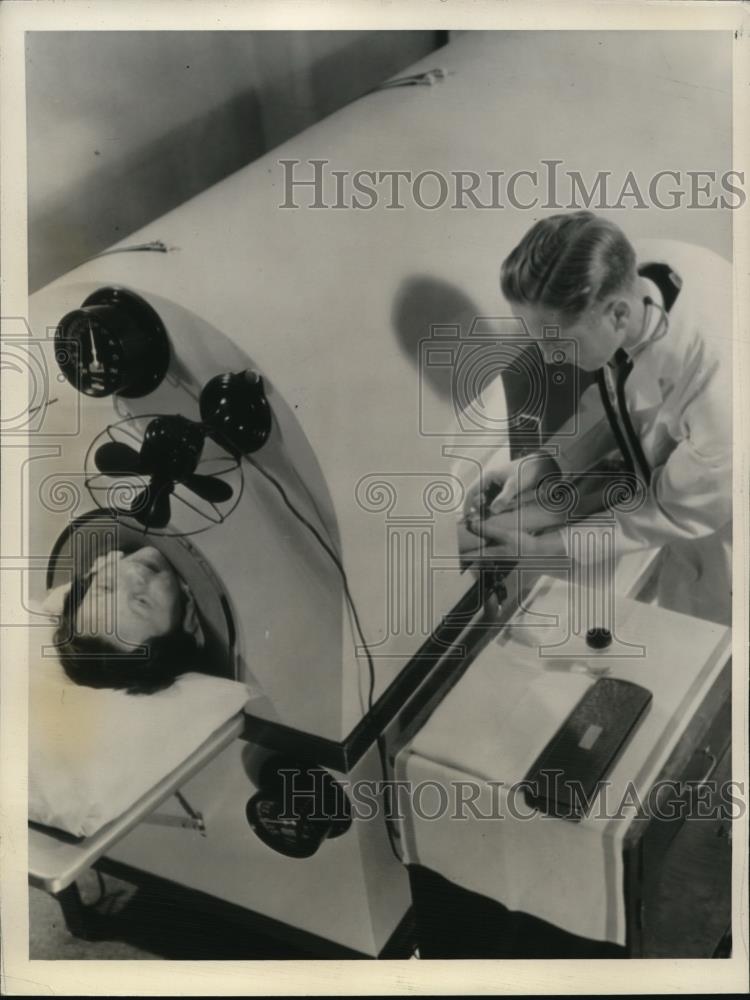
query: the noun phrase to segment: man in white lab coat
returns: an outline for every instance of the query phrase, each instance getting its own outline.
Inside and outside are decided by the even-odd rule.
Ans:
[[[510,528],[506,512],[551,473],[572,480],[612,453],[639,477],[645,500],[635,511],[615,510],[615,555],[661,547],[656,602],[663,607],[722,623],[731,621],[732,409],[732,269],[729,263],[705,248],[671,241],[649,241],[632,245],[616,225],[587,211],[549,217],[536,224],[504,262],[500,281],[505,298],[546,355],[559,345],[544,338],[543,327],[556,327],[577,346],[576,365],[598,377],[581,397],[574,437],[567,423],[535,456],[514,461],[496,458],[485,464],[480,481],[467,493],[462,549],[469,561],[478,551],[489,556],[565,555],[567,530],[527,531]],[[482,497],[493,497],[491,505],[482,506]],[[478,549],[472,549],[471,535],[477,536]]]

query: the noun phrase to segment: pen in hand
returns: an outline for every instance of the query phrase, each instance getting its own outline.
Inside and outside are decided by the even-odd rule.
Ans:
[[[480,534],[471,527],[471,522],[478,518],[485,520],[491,513],[491,506],[494,501],[501,492],[502,488],[501,484],[495,482],[491,482],[488,487],[484,490],[480,497],[479,503],[476,507],[472,507],[468,513],[464,515],[463,522],[467,529],[474,534]],[[460,573],[461,575],[471,568],[474,563],[470,562],[461,568]]]

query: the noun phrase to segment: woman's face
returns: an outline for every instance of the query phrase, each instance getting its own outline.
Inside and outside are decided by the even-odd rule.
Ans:
[[[128,555],[120,551],[114,550],[99,558],[92,567],[90,585],[76,612],[75,630],[77,634],[105,637],[110,644],[125,651],[144,644],[149,640],[168,633],[178,626],[183,617],[183,593],[180,579],[164,556],[154,547],[143,547]]]

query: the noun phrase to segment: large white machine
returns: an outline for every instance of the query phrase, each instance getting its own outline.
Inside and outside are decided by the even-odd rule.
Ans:
[[[310,370],[309,359],[277,344],[263,362],[239,349],[224,332],[144,286],[162,283],[163,257],[146,254],[137,261],[141,275],[129,273],[132,257],[109,257],[110,275],[121,278],[117,287],[66,281],[35,297],[32,325],[55,333],[38,341],[52,376],[60,372],[42,435],[33,445],[29,487],[32,538],[52,555],[43,580],[48,588],[64,583],[86,558],[86,540],[111,532],[121,548],[153,543],[164,552],[194,592],[216,649],[205,668],[257,683],[263,696],[254,700],[242,736],[206,765],[180,792],[203,817],[208,836],[144,823],[107,851],[107,856],[223,899],[368,955],[380,953],[411,903],[403,873],[390,848],[384,823],[364,824],[331,841],[315,857],[301,861],[257,838],[245,809],[257,789],[259,763],[275,751],[287,764],[323,767],[350,780],[382,778],[385,760],[377,742],[384,728],[448,647],[410,662],[470,586],[451,551],[461,483],[429,455],[434,441],[401,433],[402,448],[385,451],[380,437],[386,419],[406,429],[418,386],[417,372],[371,359],[359,376],[341,348],[334,363]],[[207,438],[196,471],[231,487],[232,497],[209,503],[179,484],[171,495],[168,516],[155,508],[127,511],[150,477],[143,471],[127,498],[128,477],[99,472],[100,456],[116,444],[145,459],[154,427],[177,415],[199,428],[201,388],[223,373],[241,373],[241,404],[253,420],[252,403],[243,390],[249,383],[263,400],[268,439],[246,456]],[[370,382],[344,406],[362,414],[362,447],[353,448],[353,429],[310,398],[310,379],[326,382],[335,368],[342,372],[338,392],[353,397],[353,382]],[[319,534],[318,538],[288,510],[266,472]],[[398,407],[382,376],[391,369],[403,378]],[[303,385],[311,416],[302,424]],[[388,515],[396,502],[403,507],[402,521]],[[363,637],[351,626],[354,613],[360,617]],[[384,342],[381,353],[394,355],[399,347]],[[153,465],[154,471],[169,458],[163,450]],[[342,559],[340,570],[323,544]],[[63,492],[72,503],[54,507]],[[351,355],[361,354],[361,343],[351,345]],[[343,570],[352,600],[347,606]],[[392,464],[378,465],[377,451]],[[324,340],[314,328],[308,339]]]
[[[372,93],[35,294],[30,301],[31,345],[48,377],[28,464],[30,533],[36,555],[53,554],[50,563],[28,572],[32,598],[64,579],[72,534],[99,528],[113,504],[130,538],[159,546],[195,588],[229,674],[255,682],[262,692],[241,727],[180,784],[180,793],[204,818],[206,837],[193,829],[143,822],[122,824],[117,836],[67,866],[67,878],[43,882],[58,891],[99,855],[216,897],[352,953],[383,955],[412,905],[408,880],[398,856],[397,833],[381,822],[332,824],[307,857],[291,856],[248,820],[248,805],[278,761],[325,771],[334,782],[388,777],[392,754],[451,684],[487,619],[486,591],[460,569],[454,526],[477,448],[510,448],[514,415],[529,416],[529,370],[511,366],[506,385],[516,396],[505,425],[460,427],[457,412],[490,382],[502,393],[497,360],[478,372],[467,362],[487,332],[476,320],[498,315],[497,271],[502,254],[530,223],[529,213],[428,211],[411,203],[401,210],[345,211],[280,208],[286,196],[280,160],[295,161],[296,177],[310,180],[315,159],[339,170],[498,168],[503,120],[511,135],[516,125],[502,90],[524,53],[511,50],[500,60],[495,39],[466,36],[414,69],[424,71],[438,63],[446,70],[439,85]],[[231,488],[198,495],[178,483],[167,513],[152,506],[127,514],[135,495],[97,467],[97,451],[110,441],[127,445],[140,454],[154,419],[176,416],[203,427],[201,459],[186,475],[211,475]],[[206,385],[229,373],[259,435],[251,446],[228,448],[216,415],[206,420]],[[560,412],[573,407],[575,390],[548,375]],[[544,113],[545,83],[524,83],[524,98]],[[543,60],[579,72],[557,39]],[[577,143],[557,130],[560,151],[574,154]],[[527,164],[529,148],[508,158]],[[461,135],[462,164],[452,154]]]
[[[454,523],[463,493],[437,438],[421,436],[418,409],[420,374],[386,323],[379,330],[370,318],[306,304],[293,321],[263,306],[242,271],[274,267],[243,244],[247,226],[237,230],[227,288],[217,287],[228,267],[207,261],[227,240],[224,224],[194,223],[197,239],[178,232],[181,215],[177,213],[158,232],[174,252],[110,255],[34,296],[29,319],[51,380],[44,423],[32,446],[29,484],[31,531],[35,551],[53,553],[48,570],[31,574],[31,594],[37,597],[71,573],[70,537],[101,530],[118,478],[99,475],[93,457],[113,440],[139,451],[153,417],[178,415],[198,423],[200,390],[217,375],[250,372],[261,375],[271,417],[269,438],[248,462],[207,439],[197,472],[217,475],[234,490],[231,500],[209,505],[178,487],[172,497],[169,524],[158,527],[124,516],[117,528],[161,549],[197,593],[206,591],[200,610],[232,650],[223,659],[237,677],[258,683],[264,697],[254,700],[243,733],[179,790],[203,819],[207,833],[144,822],[106,850],[107,858],[201,891],[358,953],[379,955],[397,930],[411,903],[405,872],[392,852],[384,822],[360,824],[328,840],[310,859],[291,858],[260,838],[247,820],[247,804],[259,790],[258,764],[275,753],[292,765],[321,767],[350,781],[382,778],[386,757],[376,740],[438,660],[434,649],[414,660],[444,615],[453,610],[472,582],[459,574]],[[163,328],[166,344],[138,340],[123,314],[139,299],[148,303]],[[292,515],[258,466],[275,480],[343,563],[353,604],[347,605],[341,572],[316,538]],[[236,176],[220,199],[222,204],[247,203],[246,187]],[[156,371],[134,394],[109,390],[130,383],[149,365]],[[372,676],[351,614],[358,613],[372,658]],[[449,409],[428,384],[432,414]],[[316,266],[285,260],[289,271]],[[298,228],[302,219],[277,214]],[[198,291],[211,270],[217,278]],[[55,502],[65,490],[69,505]]]

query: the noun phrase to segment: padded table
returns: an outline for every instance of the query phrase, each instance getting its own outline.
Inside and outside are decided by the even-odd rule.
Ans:
[[[244,728],[244,713],[240,712],[225,723],[179,766],[141,798],[126,812],[90,837],[76,838],[59,831],[33,824],[29,827],[29,883],[57,895],[70,887],[81,874],[96,863],[115,844],[135,826],[167,800],[192,776],[200,770],[241,734]]]

